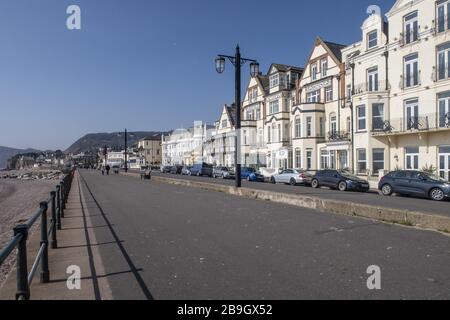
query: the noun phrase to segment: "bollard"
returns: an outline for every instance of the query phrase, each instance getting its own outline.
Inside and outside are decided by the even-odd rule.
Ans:
[[[60,191],[60,187],[58,184],[56,187],[56,194],[57,212],[57,229],[60,230],[62,229],[61,218],[61,206]]]
[[[18,245],[17,259],[16,263],[17,277],[17,285],[16,300],[29,300],[30,296],[30,292],[28,282],[27,254],[27,245],[28,229],[27,225],[19,225],[14,228],[14,236],[23,235]]]
[[[57,192],[53,191],[49,194],[51,194],[51,209],[52,219],[51,217],[52,225],[52,236],[51,245],[52,249],[56,249],[57,247],[57,231],[56,204],[56,193]]]
[[[48,202],[41,202],[40,207],[42,211],[41,218],[41,239],[40,243],[41,247],[44,246],[44,248],[41,259],[41,266],[40,283],[47,283],[50,281],[50,277],[48,259],[48,229],[47,218]]]

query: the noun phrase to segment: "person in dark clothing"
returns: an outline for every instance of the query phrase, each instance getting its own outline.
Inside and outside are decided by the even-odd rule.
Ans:
[[[106,167],[106,171],[107,175],[109,175],[110,167],[108,164]]]

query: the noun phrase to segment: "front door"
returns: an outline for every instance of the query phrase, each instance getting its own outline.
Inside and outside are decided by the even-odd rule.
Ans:
[[[440,150],[439,157],[439,173],[440,177],[448,181],[450,181],[450,147],[442,147],[438,149]]]

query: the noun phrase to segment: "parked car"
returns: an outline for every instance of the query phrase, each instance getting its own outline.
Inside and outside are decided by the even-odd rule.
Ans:
[[[209,164],[203,163],[198,163],[200,164],[196,164],[191,168],[190,173],[190,175],[195,176],[205,176],[212,177],[213,175],[213,166]]]
[[[176,166],[172,166],[170,169],[170,174],[177,174],[175,175],[181,174],[183,167],[179,165],[174,165]]]
[[[360,178],[352,174],[347,171],[333,170],[319,170],[314,176],[311,181],[311,186],[314,188],[318,188],[324,186],[337,189],[341,191],[359,191],[366,192],[370,189],[368,181]]]
[[[190,175],[190,172],[192,167],[188,166],[185,166],[182,168],[181,175]]]
[[[425,197],[437,201],[441,201],[447,198],[450,198],[450,182],[446,181],[446,180],[429,173],[418,171],[410,171],[394,171],[381,178],[378,188],[384,196],[389,196],[395,193],[419,197]]]
[[[296,169],[284,169],[280,174],[276,174],[272,176],[270,180],[272,184],[280,183],[289,184],[294,186],[300,184],[306,185],[311,184],[312,178],[312,174],[309,173],[305,171]]]
[[[161,172],[162,173],[170,173],[171,167],[172,166],[162,166],[160,170]]]
[[[265,182],[265,177],[254,169],[255,168],[247,167],[241,167],[241,178],[242,180],[246,180],[252,182]]]
[[[216,167],[214,167],[213,172],[213,178],[232,179],[236,178],[235,177],[234,172],[232,169],[226,167],[220,166]]]

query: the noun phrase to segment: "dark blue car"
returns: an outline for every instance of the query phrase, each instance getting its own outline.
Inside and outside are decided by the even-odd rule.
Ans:
[[[366,180],[360,178],[346,171],[330,170],[319,170],[314,176],[311,181],[311,185],[313,188],[317,188],[325,186],[330,188],[337,189],[341,191],[359,191],[366,192],[370,189],[369,184]]]
[[[265,180],[264,176],[263,176],[257,172],[254,168],[246,167],[242,167],[241,170],[241,179],[246,180],[250,182],[264,182]]]
[[[441,201],[446,198],[450,198],[450,182],[429,173],[418,171],[410,171],[395,171],[388,174],[381,179],[379,183],[379,189],[383,195],[388,196],[392,195],[394,193],[419,197],[425,197],[437,201]]]

